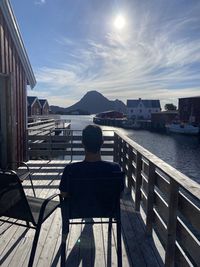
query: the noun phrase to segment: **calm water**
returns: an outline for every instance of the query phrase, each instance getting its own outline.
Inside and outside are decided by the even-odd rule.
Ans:
[[[183,173],[200,183],[200,137],[194,137],[178,135],[170,135],[148,132],[150,131],[136,130],[129,130],[118,128],[122,132],[133,140],[141,145],[157,156]],[[92,123],[92,116],[62,116],[62,118],[71,119],[71,129],[81,130],[87,125]],[[111,127],[103,126],[102,129],[117,129]]]

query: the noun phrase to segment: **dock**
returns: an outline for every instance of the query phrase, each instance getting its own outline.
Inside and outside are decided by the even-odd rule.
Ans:
[[[62,131],[63,130],[70,129],[71,123],[71,121],[70,120],[62,119],[58,115],[56,116],[35,116],[31,118],[34,121],[28,123],[27,132],[28,132],[28,136],[47,135],[50,133],[52,134],[50,135],[57,135],[61,133]]]
[[[178,266],[200,266],[200,185],[178,171],[127,137],[116,131],[104,132],[105,143],[101,150],[103,159],[119,162],[126,176],[126,187],[121,200],[122,236],[122,257],[124,267],[163,266],[169,267]],[[88,226],[72,225],[67,242],[67,266],[73,267],[78,266],[117,266],[115,229],[113,228],[112,235],[108,235],[108,228],[106,224]],[[80,160],[84,153],[81,143],[81,132],[71,131],[70,151],[66,149],[66,156],[70,159],[60,160],[29,160],[28,164],[31,170],[37,197],[45,197],[57,192],[64,166],[70,161]],[[11,225],[7,223],[2,223],[0,231],[1,237],[0,256],[1,254],[0,265],[6,267],[23,266],[27,266],[33,237],[33,230],[27,230],[21,227]],[[59,209],[43,224],[36,253],[35,266],[60,266],[61,217]],[[27,194],[31,193],[30,184],[27,180],[23,184]]]
[[[117,266],[116,242],[115,229],[112,232],[112,236],[108,236],[108,224],[96,225],[90,226],[72,225],[70,231],[69,238],[67,244],[67,266],[96,266]],[[125,192],[121,202],[122,222],[122,248],[123,266],[156,266],[163,266],[162,261],[159,255],[156,251],[153,241],[145,235],[145,226],[142,217],[139,213],[134,211],[134,203],[130,195]],[[5,267],[27,266],[31,247],[34,230],[30,229],[27,231],[25,228],[5,223],[0,228],[1,241],[0,252],[1,255],[0,266]],[[40,267],[55,266],[60,266],[61,219],[60,210],[57,210],[44,224],[42,228],[36,253],[34,266]],[[49,196],[58,191],[58,187],[64,166],[70,161],[55,161],[29,161],[28,164],[32,173],[33,182],[36,192],[36,196],[44,198]],[[32,194],[29,181],[24,182],[24,187],[27,194]]]

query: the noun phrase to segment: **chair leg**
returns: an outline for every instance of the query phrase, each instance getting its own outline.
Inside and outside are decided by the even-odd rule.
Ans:
[[[117,253],[118,263],[118,267],[122,267],[122,255],[121,240],[121,221],[119,221],[121,220],[117,221]]]
[[[69,223],[63,223],[62,230],[62,234],[61,249],[61,267],[64,267],[65,266],[66,258],[66,242],[69,231]]]
[[[34,196],[35,198],[36,196],[36,195],[33,183],[32,178],[30,173],[29,172],[29,177],[31,184],[32,189]]]
[[[109,218],[109,222],[108,231],[111,232],[112,226],[112,218]]]
[[[32,247],[31,252],[31,254],[29,260],[28,267],[32,267],[33,266],[34,258],[36,250],[39,237],[41,226],[42,225],[38,225],[38,228],[37,226],[34,238]]]

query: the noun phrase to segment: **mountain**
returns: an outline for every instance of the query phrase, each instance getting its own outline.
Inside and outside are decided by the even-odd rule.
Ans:
[[[91,114],[95,114],[101,112],[110,110],[114,110],[119,111],[125,113],[126,111],[126,106],[122,101],[118,100],[109,100],[100,93],[96,91],[89,91],[82,97],[80,101],[79,101],[73,105],[67,108],[62,108],[55,106],[51,106],[51,109],[52,113],[58,113],[60,112],[61,114],[68,113],[72,113],[78,111],[80,111]]]

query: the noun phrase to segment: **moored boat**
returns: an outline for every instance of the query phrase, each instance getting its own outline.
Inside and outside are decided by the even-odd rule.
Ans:
[[[95,117],[93,117],[93,122],[96,124],[112,126],[121,127],[124,121],[125,119],[126,121],[125,115],[121,112],[117,112],[119,111],[111,110],[113,111],[108,111],[102,112],[98,114],[95,115]]]
[[[133,130],[141,129],[141,125],[135,120],[136,121],[130,120],[124,120],[122,124],[122,127],[126,129],[135,129]]]
[[[173,123],[166,125],[166,128],[168,132],[181,134],[192,135],[198,135],[199,133],[199,127],[188,123]]]

